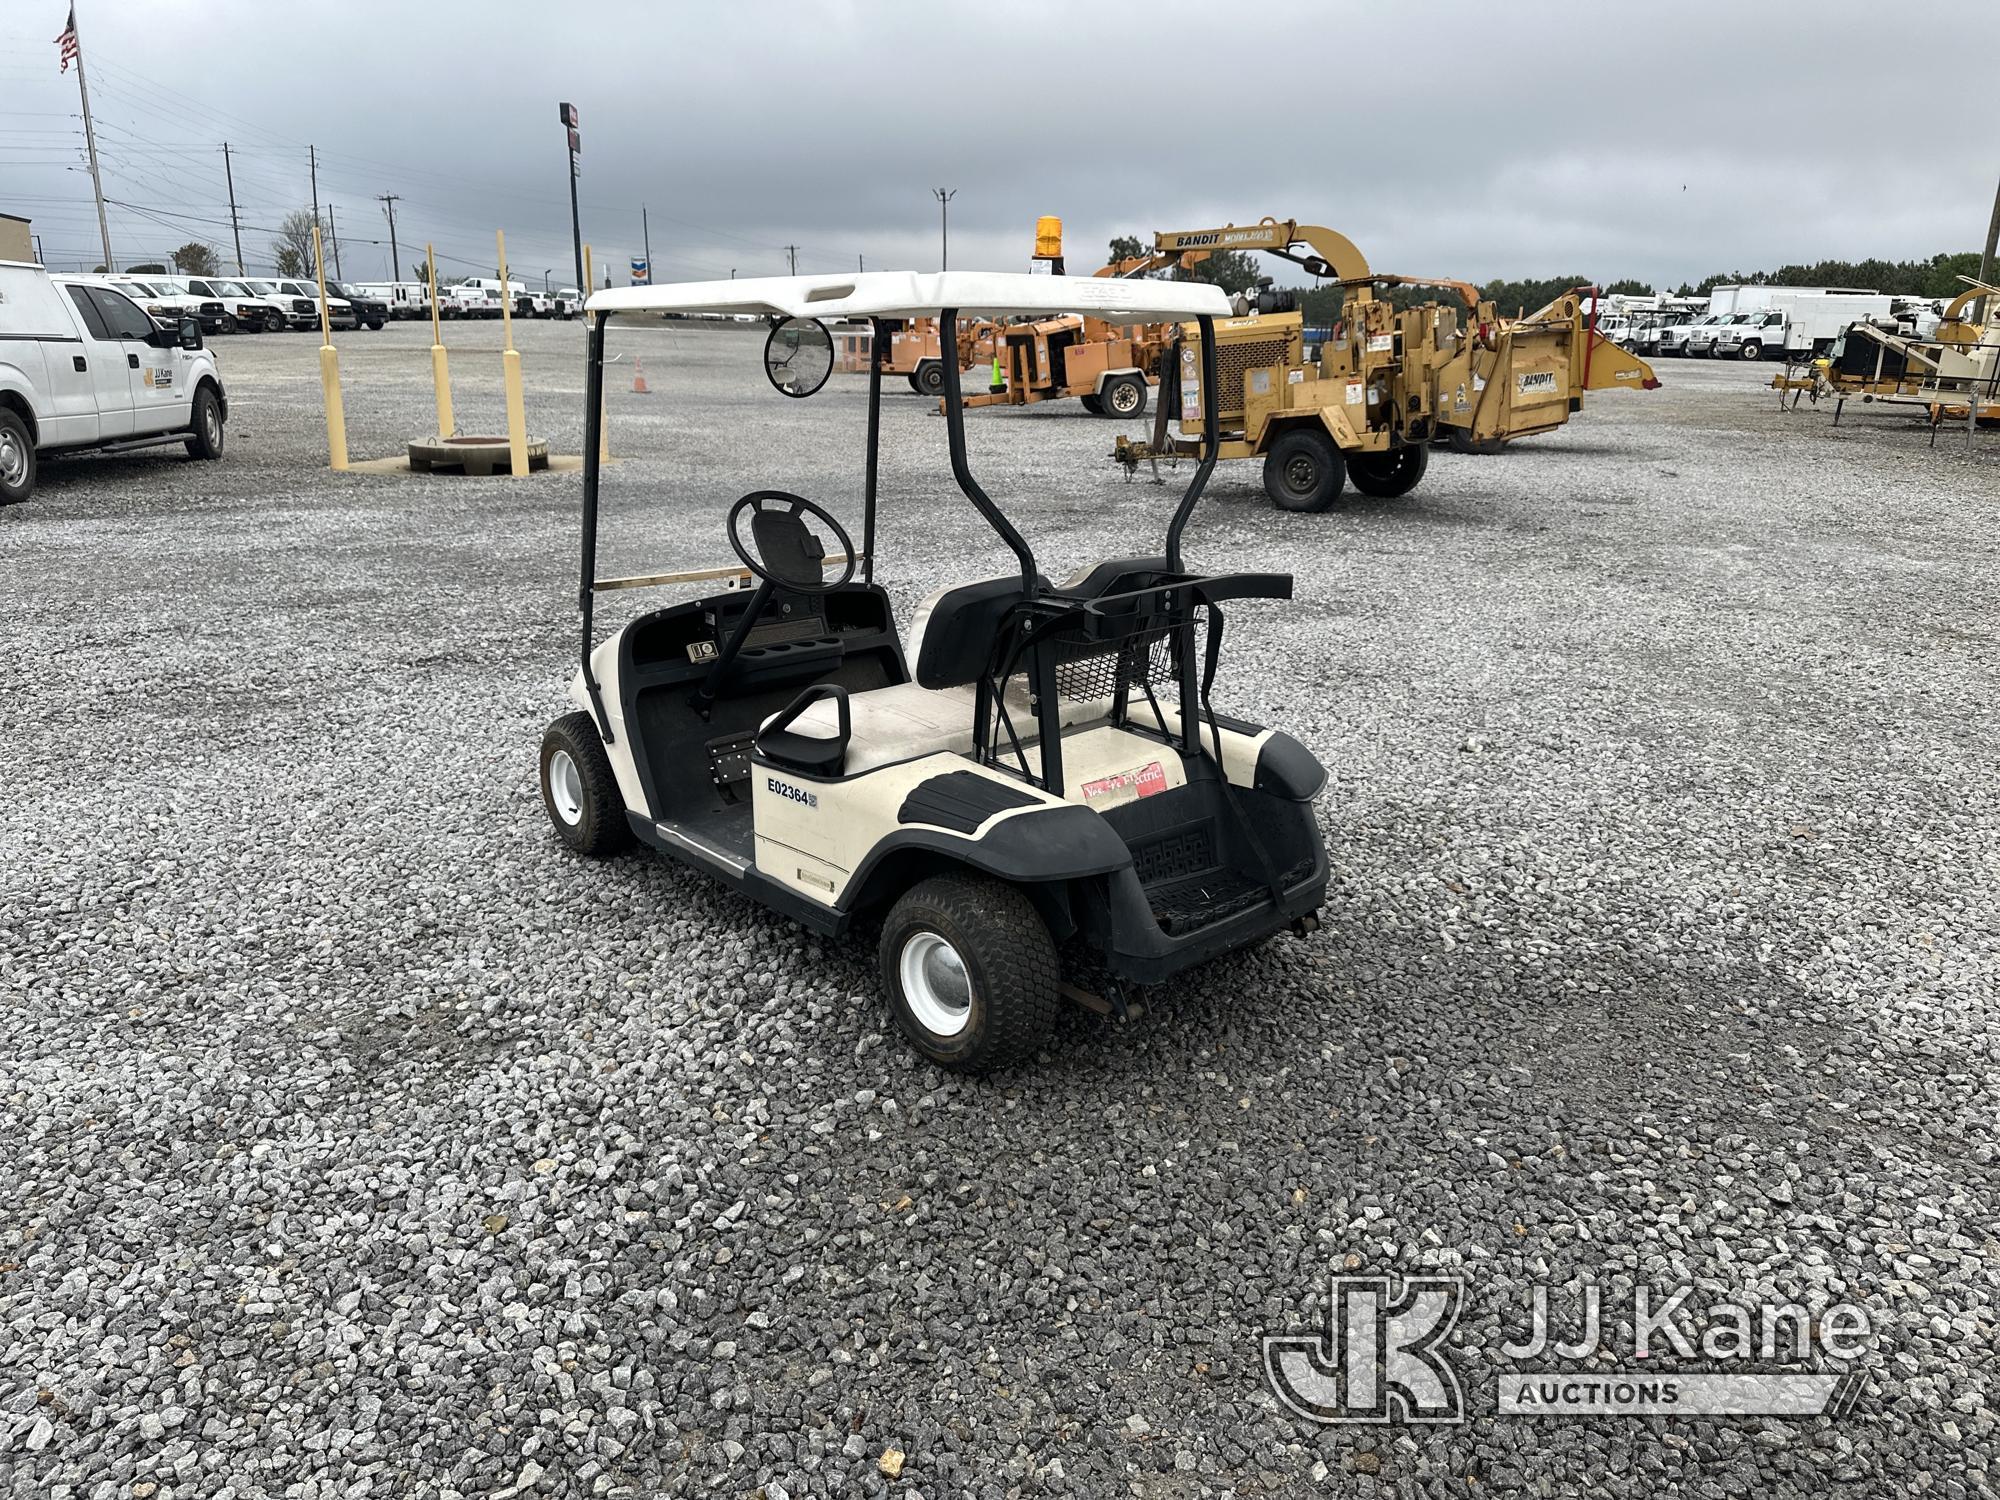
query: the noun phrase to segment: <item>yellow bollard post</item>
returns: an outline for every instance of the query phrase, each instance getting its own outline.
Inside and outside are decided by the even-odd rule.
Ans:
[[[331,468],[343,472],[349,465],[337,351],[331,342],[330,316],[325,283],[320,228],[315,224],[313,238],[316,277],[318,286],[323,338],[320,359]]]
[[[431,353],[437,409],[437,432],[440,437],[451,437],[457,432],[449,382],[447,356],[441,341],[441,316],[437,293],[434,247],[427,243],[427,270],[434,340]]]
[[[513,345],[511,328],[513,299],[508,273],[503,231],[496,231],[498,270],[503,299],[503,385],[505,394],[511,467],[513,475],[524,476],[529,472],[529,463],[520,355]]]
[[[609,379],[601,382],[599,431],[600,435],[599,452],[599,463],[609,463],[611,456],[608,441],[608,399]],[[587,302],[594,288],[594,266],[591,246],[587,244],[583,247],[584,252],[585,286],[580,289]],[[594,324],[595,315],[586,313],[586,330]]]

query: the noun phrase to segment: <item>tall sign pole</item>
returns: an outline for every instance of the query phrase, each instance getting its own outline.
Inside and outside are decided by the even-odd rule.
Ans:
[[[579,170],[580,138],[578,127],[578,113],[574,105],[564,102],[559,104],[562,121],[566,129],[569,160],[569,183],[577,284],[585,296],[589,294],[580,229],[577,182]]]

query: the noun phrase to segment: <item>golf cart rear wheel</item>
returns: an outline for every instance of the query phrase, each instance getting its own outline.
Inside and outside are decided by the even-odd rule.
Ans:
[[[1147,386],[1140,377],[1121,374],[1106,381],[1098,395],[1103,415],[1114,418],[1131,418],[1143,415],[1147,404]]]
[[[589,713],[578,711],[553,722],[545,734],[540,755],[540,787],[545,808],[558,836],[576,853],[603,858],[621,851],[633,842],[623,801],[594,721]]]
[[[918,365],[913,378],[915,384],[920,393],[929,396],[942,396],[945,385],[945,377],[942,362],[937,360],[925,360]]]
[[[1345,481],[1346,465],[1340,453],[1322,433],[1311,429],[1297,428],[1280,435],[1267,456],[1263,473],[1265,492],[1280,509],[1296,512],[1322,512],[1338,502]]]
[[[1052,1029],[1059,1004],[1057,957],[1048,929],[1026,894],[1017,886],[978,875],[945,875],[923,880],[899,898],[885,922],[879,951],[885,991],[898,1026],[924,1055],[945,1068],[982,1074],[1026,1061],[1044,1045]]]
[[[1347,461],[1348,477],[1360,493],[1377,498],[1395,498],[1406,494],[1419,483],[1427,469],[1429,454],[1428,443],[1415,443],[1384,453],[1353,454]]]

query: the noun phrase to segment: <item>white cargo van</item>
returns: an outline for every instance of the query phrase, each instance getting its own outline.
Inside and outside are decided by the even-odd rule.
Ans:
[[[87,449],[115,451],[180,442],[195,458],[214,459],[222,455],[228,407],[218,369],[194,318],[183,319],[176,331],[163,330],[124,292],[86,277],[53,278],[37,264],[0,261],[0,503],[24,500],[34,491],[38,454]]]

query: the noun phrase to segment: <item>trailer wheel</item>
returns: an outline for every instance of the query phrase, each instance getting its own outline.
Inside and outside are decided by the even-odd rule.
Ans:
[[[942,396],[945,386],[942,360],[926,360],[919,363],[912,378],[918,393],[928,396]]]
[[[1060,1004],[1056,950],[1044,920],[1020,887],[983,876],[943,875],[921,881],[897,900],[884,925],[879,952],[884,988],[897,1024],[921,1053],[945,1068],[981,1074],[1026,1061],[1047,1042]]]
[[[1144,414],[1147,404],[1147,386],[1141,378],[1131,375],[1119,375],[1106,380],[1098,395],[1103,415],[1118,419],[1138,417]]]
[[[273,333],[285,332],[289,324],[284,313],[274,308],[266,314],[263,320],[263,331]]]
[[[216,460],[222,457],[225,443],[224,420],[220,402],[213,387],[205,381],[196,390],[192,408],[192,421],[185,447],[190,457],[199,460]]]
[[[1281,509],[1294,512],[1323,512],[1337,503],[1345,483],[1346,464],[1332,442],[1316,430],[1296,427],[1280,436],[1267,455],[1263,472],[1263,481],[1268,497]]]
[[[540,784],[545,809],[559,837],[573,852],[602,858],[623,851],[633,840],[622,798],[592,715],[579,710],[553,722],[545,734],[540,753]]]
[[[918,383],[916,373],[913,371],[906,375],[906,380],[909,387],[915,393],[921,394],[921,388]]]
[[[1428,443],[1415,443],[1384,453],[1353,454],[1347,461],[1348,477],[1360,493],[1376,498],[1395,498],[1405,495],[1421,481],[1428,467],[1429,449]]]
[[[1464,428],[1446,427],[1446,441],[1454,452],[1471,455],[1491,456],[1499,453],[1507,446],[1504,438],[1474,439]]]
[[[26,501],[33,493],[36,477],[36,450],[25,419],[16,411],[0,405],[0,505]]]
[[[1080,397],[1080,402],[1087,412],[1096,415],[1104,415],[1103,405],[1099,397],[1094,394],[1087,394]]]

